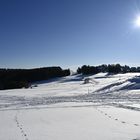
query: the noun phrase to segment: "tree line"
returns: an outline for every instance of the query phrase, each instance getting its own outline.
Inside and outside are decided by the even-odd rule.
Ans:
[[[126,65],[124,66],[119,65],[121,64],[111,64],[107,65],[103,64],[104,65],[95,66],[83,65],[82,67],[78,67],[77,72],[79,74],[96,74],[101,72],[105,72],[115,74],[120,73],[135,72],[140,72],[140,67],[130,67]]]
[[[66,69],[64,70],[60,67],[44,67],[44,68],[26,69],[0,69],[0,90],[7,89],[24,88],[22,87],[27,88],[29,87],[31,83],[38,81],[47,80],[53,78],[66,76],[70,75],[70,69]],[[104,65],[95,66],[83,65],[82,67],[78,67],[77,72],[79,74],[96,74],[102,72],[106,72],[112,74],[122,73],[133,72],[140,72],[140,67],[130,67],[126,65],[124,66],[119,65],[121,64],[111,64],[107,65],[103,64]]]
[[[30,85],[30,83],[43,80],[47,80],[53,78],[66,76],[70,75],[70,70],[68,69],[64,70],[60,67],[45,67],[43,68],[27,69],[0,69],[0,90],[7,89],[24,88],[22,87],[28,88]]]

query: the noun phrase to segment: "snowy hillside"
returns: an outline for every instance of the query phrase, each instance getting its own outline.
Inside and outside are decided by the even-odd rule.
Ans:
[[[125,74],[109,75],[106,73],[99,73],[99,74],[90,76],[86,76],[78,75],[70,76],[63,78],[59,78],[48,81],[44,81],[32,84],[32,88],[26,89],[4,90],[0,90],[0,140],[67,140],[135,140],[140,140],[140,73],[129,73]]]

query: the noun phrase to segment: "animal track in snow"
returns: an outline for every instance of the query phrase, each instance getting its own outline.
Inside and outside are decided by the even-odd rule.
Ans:
[[[23,128],[19,121],[17,115],[18,117],[18,112],[15,117],[15,121],[17,126],[19,129],[21,134],[24,138],[25,140],[29,140],[27,136],[27,135],[23,129]]]
[[[134,124],[135,126],[139,126],[139,124]]]
[[[121,120],[120,119],[120,122],[118,118],[114,118],[110,115],[105,112],[101,111],[102,110],[96,109],[101,113],[102,113],[106,116],[111,119],[114,119],[115,121],[119,121],[120,123],[125,124],[129,124],[131,123]],[[140,125],[136,123],[131,125],[136,126],[138,126],[136,127],[140,126]],[[137,140],[139,139],[135,139],[133,140]]]
[[[127,123],[125,121],[121,121],[121,123]]]

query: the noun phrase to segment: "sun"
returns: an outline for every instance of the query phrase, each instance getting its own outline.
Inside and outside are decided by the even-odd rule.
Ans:
[[[140,15],[138,16],[137,16],[134,23],[135,23],[135,26],[140,27]]]

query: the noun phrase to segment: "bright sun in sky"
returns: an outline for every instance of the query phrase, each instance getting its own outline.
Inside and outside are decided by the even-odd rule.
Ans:
[[[135,25],[138,27],[140,27],[140,15],[136,17],[135,21]]]

